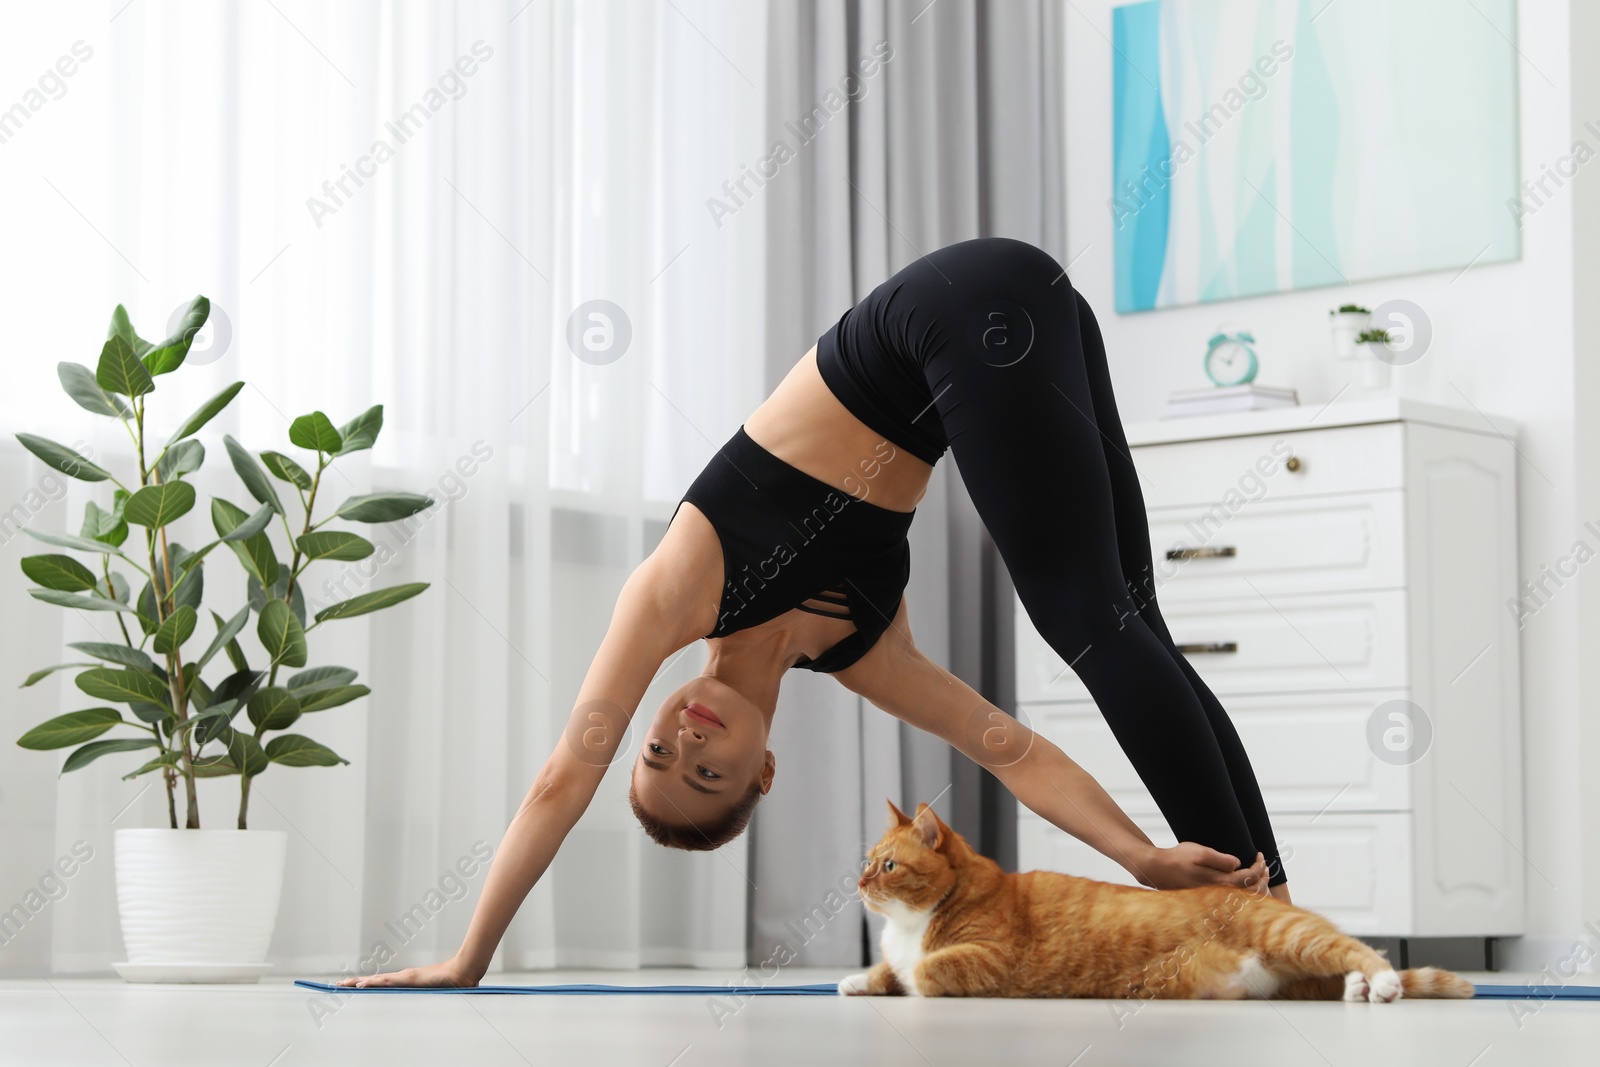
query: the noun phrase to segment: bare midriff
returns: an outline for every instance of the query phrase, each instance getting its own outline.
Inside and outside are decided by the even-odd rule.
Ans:
[[[933,467],[923,460],[891,442],[859,420],[832,393],[818,371],[814,346],[745,422],[745,432],[757,444],[787,464],[854,497],[892,511],[911,512],[925,495]]]

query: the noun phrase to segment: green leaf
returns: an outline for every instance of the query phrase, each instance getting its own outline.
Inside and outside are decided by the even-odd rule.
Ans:
[[[273,663],[294,667],[304,667],[307,657],[307,649],[304,629],[285,601],[274,599],[269,601],[261,611],[258,622],[257,635],[263,646],[271,655]]]
[[[196,745],[203,745],[224,735],[239,707],[239,702],[232,699],[209,704],[205,707],[202,714],[196,717],[195,728]]]
[[[106,668],[97,668],[82,673],[75,678],[76,685],[90,696],[119,703],[138,701],[152,703],[170,709],[168,684],[150,673],[135,669],[117,670]]]
[[[92,667],[96,665],[91,663],[73,662],[75,663],[61,663],[37,670],[28,675],[24,682],[18,687],[23,688],[30,687],[43,679],[56,672],[65,669],[83,667]]]
[[[195,433],[225,408],[242,388],[245,383],[241,381],[233,383],[205,402],[190,415],[174,432],[168,440],[166,447],[170,449],[174,443]]]
[[[318,623],[335,619],[346,618],[383,609],[415,596],[427,588],[429,583],[417,582],[388,587],[359,595],[351,599],[339,602],[317,613],[315,617]]]
[[[117,752],[134,751],[150,747],[158,747],[158,742],[154,737],[144,738],[118,739],[93,741],[73,751],[64,762],[61,770],[63,774],[80,768],[106,754]]]
[[[52,468],[70,477],[89,482],[103,481],[111,478],[111,474],[74,450],[51,440],[31,434],[17,433],[16,438],[22,445]]]
[[[106,337],[121,337],[137,355],[142,355],[150,349],[151,345],[138,336],[132,327],[128,316],[123,305],[118,305],[114,310]]]
[[[79,595],[58,590],[44,589],[28,589],[29,594],[38,600],[58,606],[80,610],[122,612],[131,612],[135,610],[123,603],[103,597],[92,595]]]
[[[197,440],[184,440],[175,443],[167,448],[156,465],[159,483],[168,483],[178,480],[184,475],[199,469],[203,463],[205,455],[204,446]]]
[[[278,577],[278,561],[269,539],[263,531],[241,541],[231,541],[227,542],[250,576],[265,586],[270,586]],[[241,525],[252,519],[243,510],[221,498],[213,498],[211,508],[214,527],[221,538],[225,538]]]
[[[150,392],[155,388],[150,374],[126,340],[114,334],[104,344],[95,375],[96,380],[100,387],[112,393],[130,397],[137,397]]]
[[[122,776],[122,780],[130,780],[147,773],[167,767],[177,765],[179,758],[177,753],[172,751],[166,751],[146,763],[134,771]]]
[[[246,517],[220,538],[224,542],[236,542],[246,540],[260,533],[267,527],[275,513],[270,504],[264,504],[255,512]]]
[[[313,477],[291,458],[275,451],[263,451],[260,455],[262,462],[272,474],[282,480],[293,484],[302,490],[309,491],[314,483]]]
[[[350,497],[341,504],[335,513],[339,517],[354,521],[370,523],[389,522],[405,518],[429,507],[434,502],[431,498],[423,495],[405,492],[386,492]]]
[[[254,777],[268,768],[268,759],[259,742],[251,735],[234,729],[228,741],[229,760],[236,767],[242,767],[246,777]]]
[[[45,543],[87,552],[115,555],[123,559],[127,558],[117,547],[102,541],[71,535],[36,530],[28,526],[24,531],[35,539]]]
[[[292,423],[289,432],[289,439],[294,445],[324,453],[333,454],[338,452],[343,442],[339,433],[325,414],[319,411],[296,418]]]
[[[213,702],[231,700],[243,705],[267,677],[267,673],[243,668],[232,673],[214,688],[213,695]]]
[[[125,419],[131,417],[132,411],[121,397],[106,392],[96,380],[94,373],[80,363],[62,362],[58,364],[58,376],[65,392],[82,408],[96,414]]]
[[[276,685],[259,689],[250,699],[248,706],[248,715],[251,722],[260,731],[285,729],[301,716],[301,707],[296,697],[287,689]]]
[[[247,606],[242,608],[231,619],[224,621],[220,615],[213,611],[212,615],[217,627],[217,634],[207,648],[195,662],[202,668],[220,651],[240,633],[248,621],[251,610]]]
[[[69,592],[79,592],[96,588],[97,580],[94,574],[72,557],[58,554],[27,556],[20,560],[21,569],[28,577],[44,588]]]
[[[289,569],[287,564],[278,561],[279,573],[270,590],[265,589],[252,576],[247,581],[247,593],[248,603],[252,611],[259,612],[264,609],[268,601],[274,599],[285,599],[288,583]],[[306,620],[306,611],[303,593],[303,583],[297,583],[289,599],[290,607],[295,617],[304,627]]]
[[[111,512],[107,512],[92,501],[86,503],[84,521],[79,533],[80,538],[96,541],[104,545],[119,546],[125,541],[129,529],[123,517],[124,510],[128,495],[121,490],[116,490],[117,504]],[[101,548],[90,551],[105,551]]]
[[[138,718],[147,723],[160,723],[164,725],[169,724],[175,717],[171,710],[165,706],[144,701],[129,702],[130,709]]]
[[[196,496],[195,489],[187,483],[179,481],[171,483],[145,486],[133,494],[125,508],[125,516],[128,522],[150,528],[155,528],[167,525],[186,513],[193,507]]]
[[[247,490],[258,503],[271,505],[278,514],[284,514],[284,508],[271,482],[254,457],[229,435],[224,435],[223,440],[233,466]]]
[[[342,531],[314,531],[300,536],[296,542],[302,553],[310,560],[326,559],[346,561],[360,560],[372,555],[375,550],[373,544],[358,535]]]
[[[354,681],[357,676],[357,670],[336,666],[322,666],[301,671],[291,676],[285,684],[287,688],[303,698],[305,691],[344,685]]]
[[[272,739],[265,747],[266,757],[273,762],[286,766],[331,766],[349,762],[324,746],[301,735],[287,734]]]
[[[343,455],[373,447],[383,424],[383,405],[375,405],[340,428],[338,432],[343,441],[337,455]]]
[[[153,672],[157,666],[150,657],[138,649],[121,644],[98,642],[75,642],[67,646],[99,659]]]
[[[205,296],[196,296],[186,310],[175,333],[163,341],[152,345],[147,353],[143,353],[143,362],[150,375],[158,375],[176,370],[184,361],[195,336],[209,317],[210,303]]]
[[[137,614],[140,627],[145,635],[153,634],[160,624],[159,611],[155,589],[153,581],[147,581],[141,591],[137,604]]]
[[[67,713],[47,721],[26,732],[17,742],[20,747],[33,750],[52,750],[86,742],[104,733],[113,726],[124,722],[119,712],[113,708],[99,707]]]
[[[178,651],[181,646],[193,633],[196,625],[197,617],[194,608],[188,605],[182,605],[175,608],[157,630],[153,639],[154,652],[164,655],[170,655]]]
[[[299,692],[300,710],[307,713],[323,710],[342,705],[370,694],[370,689],[364,685],[340,685],[331,687],[320,688]]]

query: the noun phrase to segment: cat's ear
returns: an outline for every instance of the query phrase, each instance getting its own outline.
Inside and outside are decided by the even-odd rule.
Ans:
[[[918,813],[912,822],[913,827],[919,834],[924,844],[931,849],[938,849],[945,839],[946,828],[931,808],[925,803],[919,806]]]
[[[893,830],[911,823],[912,819],[899,809],[892,801],[888,801],[888,829]]]

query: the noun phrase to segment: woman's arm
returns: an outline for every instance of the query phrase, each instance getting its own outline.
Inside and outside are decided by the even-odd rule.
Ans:
[[[502,937],[527,894],[547,868],[564,839],[586,809],[624,737],[630,719],[663,661],[686,642],[672,639],[685,628],[663,608],[668,602],[648,560],[625,583],[603,642],[586,675],[563,736],[534,781],[500,843],[462,945],[453,959],[440,964],[378,975],[345,979],[339,984],[361,986],[474,986],[481,980]]]
[[[1240,869],[1234,857],[1189,841],[1168,849],[1157,848],[1095,780],[1060,749],[980,696],[960,679],[923,656],[911,640],[904,599],[891,628],[859,662],[834,676],[844,685],[901,720],[939,736],[992,772],[1026,807],[1123,866],[1143,884],[1161,889],[1216,884],[1249,886],[1266,879],[1265,862],[1258,857],[1255,866]]]

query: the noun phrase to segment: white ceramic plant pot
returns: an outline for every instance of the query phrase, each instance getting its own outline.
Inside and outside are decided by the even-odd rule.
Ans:
[[[1354,360],[1360,358],[1359,346],[1356,340],[1359,334],[1367,329],[1370,315],[1366,313],[1338,312],[1330,316],[1334,352],[1335,358],[1342,360]]]
[[[1391,355],[1387,344],[1380,342],[1367,342],[1360,346],[1365,350],[1361,355],[1362,385],[1365,390],[1384,390],[1390,385]]]
[[[209,830],[123,829],[115,831],[115,864],[119,914],[129,961],[114,966],[129,981],[168,982],[255,982],[268,967],[265,959],[277,916],[283,878],[287,833],[269,830]]]

